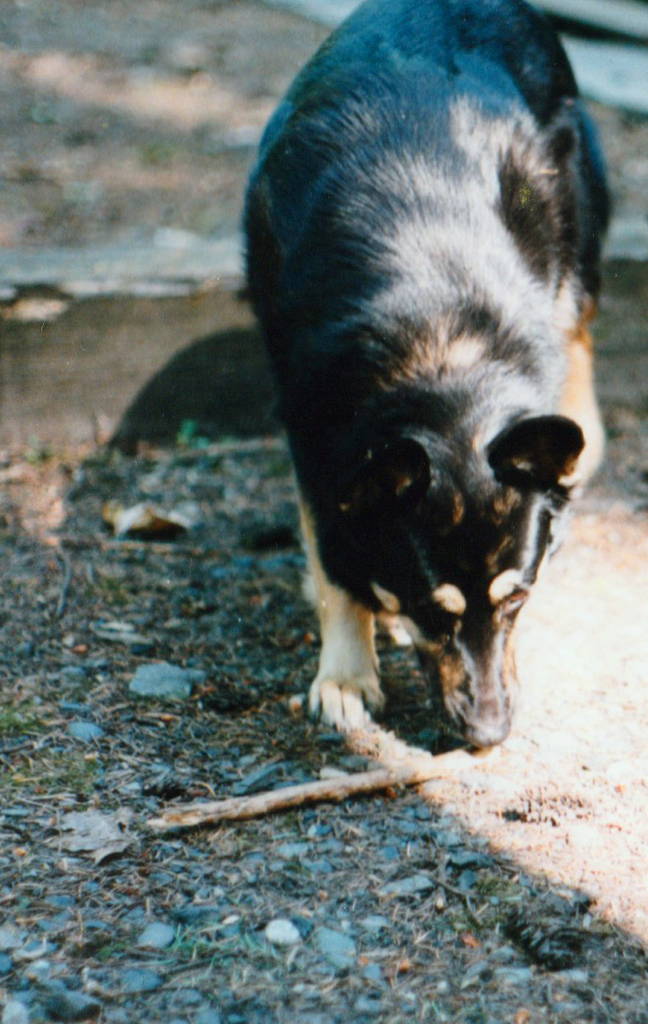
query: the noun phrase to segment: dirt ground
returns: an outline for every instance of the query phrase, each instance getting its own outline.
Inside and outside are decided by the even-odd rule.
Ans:
[[[180,1024],[363,1024],[370,1021],[475,1024],[647,1024],[648,839],[646,667],[648,663],[648,405],[645,330],[648,278],[645,265],[609,264],[599,326],[599,386],[609,438],[607,464],[575,512],[570,536],[520,620],[518,661],[523,684],[514,732],[501,750],[417,791],[398,791],[180,835],[157,836],[146,823],[168,803],[272,788],[367,764],[337,736],[291,712],[290,696],[305,692],[317,666],[316,626],[298,586],[303,560],[298,541],[289,465],[282,440],[216,441],[187,433],[172,451],[143,450],[135,459],[105,450],[49,450],[45,441],[0,453],[0,688],[0,1001],[3,1024],[73,1019]],[[303,19],[253,3],[183,2],[156,2],[84,3],[23,0],[0,9],[2,124],[0,236],[5,246],[77,245],[168,228],[208,235],[233,231],[255,138],[276,97],[325,31]],[[444,750],[448,737],[417,672],[411,652],[382,645],[383,676],[389,699],[384,726],[419,749]],[[625,212],[641,209],[648,187],[647,122],[597,108],[618,205]],[[101,520],[108,499],[130,506],[142,500],[186,514],[192,526],[173,540],[114,539]],[[129,687],[138,668],[165,661],[199,673],[183,700],[136,697]],[[264,929],[279,918],[295,928],[288,946],[269,939]],[[142,937],[151,922],[172,928],[167,944]],[[93,824],[84,849],[82,822]]]

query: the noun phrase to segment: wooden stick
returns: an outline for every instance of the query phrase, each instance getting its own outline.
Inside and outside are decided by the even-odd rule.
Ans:
[[[464,750],[458,750],[434,757],[423,751],[417,751],[394,739],[401,754],[400,746],[410,754],[407,758],[400,757],[392,767],[380,768],[307,783],[289,786],[248,796],[180,805],[164,810],[160,817],[149,819],[148,826],[158,832],[176,831],[216,823],[223,820],[243,820],[310,803],[321,802],[338,802],[351,796],[388,789],[394,786],[411,786],[453,774],[460,768],[473,763],[473,758]],[[365,729],[349,734],[350,745],[368,750],[375,755],[382,739],[384,745],[391,745],[392,736],[373,726],[369,734]]]

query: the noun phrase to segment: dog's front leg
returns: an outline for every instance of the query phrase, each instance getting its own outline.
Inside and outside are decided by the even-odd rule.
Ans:
[[[366,708],[379,711],[384,702],[377,671],[378,665],[374,642],[374,613],[356,601],[343,589],[329,581],[320,560],[312,519],[305,505],[300,501],[300,514],[311,585],[310,591],[316,606],[320,623],[322,644],[318,673],[310,689],[309,700],[310,713],[343,731],[363,726],[369,717]]]

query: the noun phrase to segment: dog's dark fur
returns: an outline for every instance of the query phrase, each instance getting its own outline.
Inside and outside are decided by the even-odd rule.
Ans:
[[[571,490],[591,473],[601,453],[602,435],[591,382],[591,350],[587,328],[599,287],[599,249],[607,218],[607,191],[595,131],[582,107],[567,59],[550,25],[521,0],[368,0],[333,34],[298,77],[266,129],[248,192],[246,219],[249,286],[275,371],[280,413],[288,433],[301,499],[302,523],[324,638],[319,672],[311,690],[311,709],[345,729],[382,703],[373,644],[374,615],[402,615],[430,675],[440,682],[447,709],[469,742],[482,747],[500,741],[509,731],[515,674],[510,638],[516,615],[555,539]]]

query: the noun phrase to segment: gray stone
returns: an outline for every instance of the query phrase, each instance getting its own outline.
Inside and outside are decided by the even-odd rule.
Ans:
[[[90,722],[78,721],[74,721],[69,724],[67,730],[69,735],[78,740],[84,742],[90,742],[101,738],[104,734],[103,729],[95,724]]]
[[[196,1017],[195,1024],[222,1024],[222,1018],[219,1012],[211,1008],[207,1008],[200,1011]]]
[[[62,987],[51,993],[46,1000],[45,1007],[49,1015],[58,1021],[71,1022],[88,1020],[97,1017],[101,1010],[101,1002],[83,992],[70,990]]]
[[[345,970],[350,968],[355,964],[356,956],[356,950],[355,943],[349,936],[326,927],[318,927],[313,934],[316,946],[331,966],[339,970]]]
[[[13,999],[9,999],[4,1008],[1,1020],[1,1024],[29,1024],[30,1018],[29,1012],[26,1006],[22,1002]]]
[[[497,982],[501,984],[513,986],[522,985],[527,983],[532,980],[533,974],[531,969],[527,967],[502,967],[494,969],[494,977]]]
[[[379,998],[362,995],[359,996],[354,1005],[354,1011],[358,1014],[363,1014],[371,1016],[376,1016],[380,1014],[383,1008]]]
[[[164,949],[170,946],[173,942],[175,938],[175,929],[171,926],[162,922],[151,922],[140,935],[137,941],[137,945],[141,947],[156,949]]]
[[[134,994],[144,992],[154,991],[163,985],[163,980],[159,975],[149,969],[132,968],[124,971],[122,977],[120,987],[122,992]]]
[[[5,953],[0,953],[0,976],[6,974],[10,973],[13,968],[13,962],[11,958]]]
[[[435,882],[427,875],[421,873],[389,883],[382,887],[381,894],[388,895],[405,896],[428,890],[434,888]]]
[[[280,844],[276,851],[277,856],[286,859],[301,859],[311,848],[307,842],[287,842]]]
[[[371,933],[376,933],[388,928],[390,923],[387,918],[381,915],[369,915],[362,919],[360,923],[363,929]]]
[[[24,943],[25,933],[12,924],[0,925],[0,951],[3,952],[18,948]]]
[[[183,700],[190,697],[194,685],[203,683],[207,677],[203,671],[194,669],[186,669],[164,662],[143,665],[138,668],[129,685],[129,692],[135,696]]]
[[[381,982],[383,978],[382,970],[378,963],[369,963],[363,967],[361,973],[363,978],[372,982]]]
[[[332,873],[334,869],[330,861],[325,858],[320,858],[312,859],[304,858],[301,863],[304,868],[314,874],[328,874]]]
[[[300,934],[297,928],[290,920],[278,918],[270,921],[266,926],[264,933],[267,940],[274,945],[279,946],[291,946],[297,944],[300,940]]]

